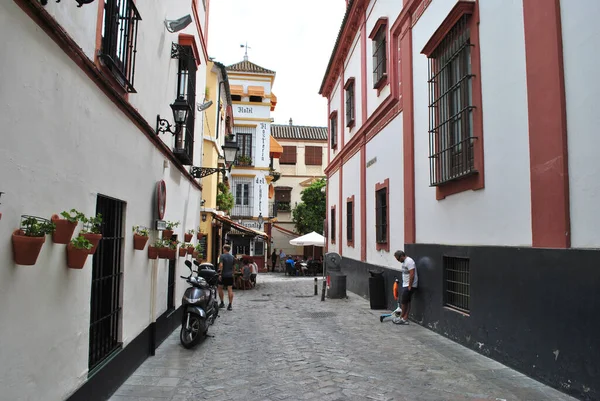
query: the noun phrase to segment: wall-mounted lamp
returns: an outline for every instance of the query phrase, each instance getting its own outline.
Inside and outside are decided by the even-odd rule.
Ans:
[[[217,172],[221,172],[225,178],[227,172],[230,171],[234,161],[236,159],[239,148],[235,142],[226,142],[222,147],[224,154],[226,168],[220,168],[198,167],[191,167],[191,175],[195,178],[203,178]]]
[[[207,214],[206,213],[202,213],[201,216],[202,222],[206,222],[207,218]]]
[[[157,125],[156,132],[157,134],[161,133],[168,132],[174,135],[178,133],[182,125],[187,121],[187,117],[191,109],[189,105],[183,96],[179,96],[170,107],[172,108],[174,121],[175,121],[175,128],[170,124],[168,120],[160,118],[160,115],[157,115]]]
[[[262,213],[260,213],[258,217],[258,220],[259,228],[262,228],[263,222],[264,224],[264,219],[262,215]]]
[[[95,0],[75,0],[78,4],[77,8],[78,7],[82,7],[83,4],[89,4],[93,2]],[[47,5],[48,1],[49,0],[40,0],[40,2],[43,6]],[[56,3],[60,3],[61,0],[56,0]]]

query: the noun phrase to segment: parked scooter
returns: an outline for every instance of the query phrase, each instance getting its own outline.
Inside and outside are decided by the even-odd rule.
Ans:
[[[218,304],[215,292],[210,288],[212,287],[202,275],[199,271],[193,271],[191,261],[185,261],[186,266],[190,269],[190,273],[189,277],[179,276],[188,282],[192,286],[185,290],[182,301],[183,312],[180,336],[180,341],[183,346],[188,349],[194,347],[202,338],[206,336],[209,326],[213,324],[218,315]]]

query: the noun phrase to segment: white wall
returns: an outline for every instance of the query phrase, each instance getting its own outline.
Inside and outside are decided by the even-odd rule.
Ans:
[[[330,114],[337,110],[337,145],[336,149],[331,149],[331,138],[329,135],[330,160],[333,160],[337,154],[341,151],[343,145],[342,140],[343,130],[342,121],[344,117],[342,114],[341,105],[341,100],[340,96],[343,96],[343,84],[340,84],[340,78],[338,77],[329,99],[330,103]],[[329,125],[331,121],[328,116]]]
[[[125,346],[149,325],[151,264],[145,251],[133,251],[131,229],[132,225],[152,226],[153,198],[157,180],[165,179],[168,193],[166,218],[183,222],[176,232],[180,234],[198,225],[200,192],[172,166],[163,168],[165,158],[137,127],[119,110],[89,78],[14,2],[3,2],[0,6],[0,37],[18,36],[20,41],[2,41],[1,52],[12,56],[0,58],[0,69],[3,74],[0,102],[6,106],[0,110],[0,125],[15,128],[3,135],[0,144],[0,181],[3,191],[0,226],[0,336],[2,340],[0,378],[3,398],[13,400],[53,399],[64,399],[87,379],[92,258],[81,271],[66,268],[65,245],[54,244],[48,235],[36,266],[18,266],[13,263],[11,234],[18,226],[22,213],[49,218],[52,214],[75,208],[89,215],[95,214],[97,194],[107,195],[127,202],[124,226],[122,339]],[[158,290],[166,292],[166,261],[160,261],[161,272]],[[179,305],[184,286],[177,281],[176,305]],[[87,13],[85,5],[82,9],[68,7],[71,14]],[[64,2],[48,2],[49,6],[73,6]],[[157,315],[166,309],[163,295]],[[185,271],[179,259],[177,277]]]
[[[531,218],[529,148],[524,37],[522,1],[508,1],[480,2],[480,26],[485,178],[485,188],[478,191],[469,191],[452,195],[441,201],[436,201],[435,188],[429,187],[427,59],[420,51],[455,4],[455,0],[437,1],[432,2],[413,29],[415,154],[416,228],[417,242],[450,244],[531,246]]]
[[[366,169],[366,199],[367,249],[367,262],[372,264],[397,268],[397,262],[393,256],[395,250],[404,248],[404,195],[402,121],[402,114],[400,114],[366,145],[366,164],[376,157],[377,161]],[[389,177],[389,222],[390,226],[389,235],[390,247],[388,252],[376,250],[376,239],[375,224],[376,220],[375,209],[375,189],[377,183],[382,183]]]
[[[347,126],[348,122],[344,119],[344,143],[348,143],[351,138],[359,129],[362,123],[362,113],[361,109],[362,105],[361,74],[361,67],[360,34],[357,34],[354,40],[353,46],[345,62],[344,85],[350,77],[355,79],[354,89],[355,93],[354,97],[355,115],[355,124],[351,130]],[[346,109],[346,92],[344,89],[344,118],[347,112]]]
[[[600,145],[600,138],[597,133],[597,128],[600,124],[600,119],[595,100],[600,92],[600,82],[595,77],[600,66],[600,57],[590,49],[595,48],[600,40],[600,27],[597,22],[597,17],[600,13],[600,3],[593,0],[571,2],[562,0],[561,5],[564,74],[565,80],[567,118],[571,232],[571,246],[577,248],[600,248],[600,215],[597,211],[600,200],[600,162],[596,153]]]
[[[328,252],[334,252],[339,253],[340,230],[339,213],[339,175],[339,171],[337,171],[328,178],[327,185],[327,208],[326,212],[327,214],[328,230],[327,234]],[[336,237],[335,244],[331,244],[331,207],[336,206]]]
[[[342,256],[356,260],[360,260],[361,254],[361,228],[362,224],[360,210],[361,210],[360,199],[361,195],[360,188],[360,172],[361,168],[360,161],[360,151],[344,164],[343,171],[342,204],[342,209],[343,231],[340,236],[342,243]],[[353,221],[354,227],[354,247],[349,247],[347,239],[347,198],[352,196],[354,194],[354,217]]]

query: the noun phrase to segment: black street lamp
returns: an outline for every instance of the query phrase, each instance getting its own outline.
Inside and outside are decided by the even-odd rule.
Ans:
[[[226,142],[222,147],[224,153],[225,163],[225,168],[196,167],[191,167],[190,174],[195,178],[203,178],[207,176],[211,175],[217,172],[221,172],[225,178],[226,172],[231,170],[231,168],[237,156],[239,149],[236,142]]]
[[[179,96],[170,106],[173,112],[173,117],[175,124],[175,128],[170,124],[168,120],[160,118],[160,115],[157,115],[157,123],[156,134],[161,133],[168,132],[175,135],[180,131],[182,125],[186,123],[188,115],[191,109],[187,101],[182,97],[184,96]]]

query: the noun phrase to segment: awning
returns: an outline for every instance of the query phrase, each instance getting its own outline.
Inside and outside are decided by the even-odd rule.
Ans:
[[[244,92],[243,85],[230,85],[230,89],[231,95],[238,95],[243,96],[244,94]]]
[[[248,86],[248,95],[251,96],[257,96],[264,97],[264,87],[260,86]]]
[[[275,109],[275,107],[277,103],[277,99],[276,95],[272,92],[271,93],[271,109],[269,110],[274,111]]]
[[[260,236],[266,239],[268,238],[268,235],[264,232],[247,227],[235,222],[232,220],[222,216],[216,215],[215,216],[216,219],[228,224],[230,224],[233,228],[239,232],[250,235],[256,236]]]
[[[270,136],[270,157],[279,159],[282,155],[283,153],[283,147],[272,137],[274,136]]]

